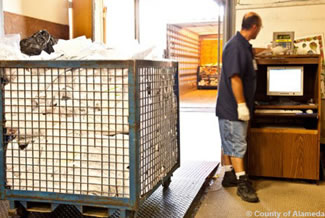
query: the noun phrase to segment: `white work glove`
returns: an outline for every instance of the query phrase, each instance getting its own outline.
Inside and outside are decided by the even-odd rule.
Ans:
[[[250,113],[245,102],[243,103],[239,103],[237,106],[238,119],[244,121],[248,121],[250,118]]]

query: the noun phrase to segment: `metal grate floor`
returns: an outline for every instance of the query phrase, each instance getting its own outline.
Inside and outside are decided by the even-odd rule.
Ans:
[[[170,184],[169,188],[164,191],[162,187],[158,188],[144,203],[141,207],[138,213],[138,217],[145,218],[183,218],[186,214],[190,208],[195,198],[203,186],[206,180],[210,175],[214,173],[218,166],[218,162],[198,162],[182,162],[180,167],[175,173]]]
[[[175,172],[172,178],[172,181],[168,189],[164,190],[160,187],[142,204],[137,217],[146,218],[180,218],[187,216],[193,202],[205,183],[207,178],[212,176],[215,172],[219,164],[216,162],[197,162],[188,161],[181,163],[181,167]],[[32,213],[27,217],[32,218],[47,218],[51,217],[74,218],[83,217],[78,210],[74,206],[64,205],[60,205],[57,209],[50,214],[44,214]],[[8,202],[6,201],[0,201],[0,218],[7,218]],[[118,215],[111,218],[117,218],[120,216]]]

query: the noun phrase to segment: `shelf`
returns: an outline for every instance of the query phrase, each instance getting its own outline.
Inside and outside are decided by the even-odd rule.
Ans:
[[[255,113],[254,115],[258,117],[267,117],[265,116],[270,117],[270,116],[283,117],[289,117],[306,118],[318,118],[318,114],[316,113],[309,114],[307,113],[299,113],[295,114],[289,113]]]
[[[252,133],[285,133],[304,134],[318,135],[318,130],[308,129],[306,129],[302,127],[294,127],[288,126],[290,127],[278,126],[266,126],[264,127],[254,128],[250,128],[249,132],[250,131]]]
[[[314,58],[318,58],[321,56],[318,54],[296,54],[294,55],[271,55],[257,56],[258,59],[278,59],[289,58],[287,59],[300,58],[309,59]]]
[[[255,105],[255,109],[318,109],[318,104],[311,105],[307,104],[301,104],[299,105]]]
[[[206,85],[208,86],[199,86],[196,88],[201,89],[217,89],[217,86],[210,86]]]
[[[267,65],[274,64],[278,65],[285,64],[319,64],[319,55],[308,55],[310,56],[302,55],[281,55],[277,56],[261,56],[256,58],[257,63],[261,65]]]

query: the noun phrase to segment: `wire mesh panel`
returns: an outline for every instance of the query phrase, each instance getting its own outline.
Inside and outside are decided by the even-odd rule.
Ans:
[[[124,61],[0,61],[1,85],[0,93],[1,97],[0,113],[2,122],[0,138],[0,185],[1,199],[9,199],[12,212],[20,205],[26,208],[30,206],[29,202],[47,204],[53,209],[58,204],[76,204],[78,210],[83,211],[90,207],[107,208],[109,213],[120,209],[125,214],[132,214],[149,193],[157,188],[160,181],[167,179],[179,165],[179,134],[178,67],[176,62],[128,60]]]
[[[138,77],[140,89],[140,157],[141,195],[142,195],[152,190],[155,185],[166,176],[179,161],[178,122],[178,87],[176,77],[177,67],[165,66],[152,66],[148,67],[138,67]]]
[[[2,87],[4,120],[4,138],[6,187],[12,190],[23,190],[78,194],[128,198],[130,196],[129,185],[129,129],[128,118],[129,114],[128,83],[128,68],[98,68],[20,67],[16,68],[9,67],[1,69],[3,81]]]

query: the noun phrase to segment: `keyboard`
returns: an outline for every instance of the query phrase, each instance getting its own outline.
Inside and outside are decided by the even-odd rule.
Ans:
[[[255,112],[257,114],[296,114],[303,113],[303,111],[301,110],[296,110],[280,109],[256,109]]]

